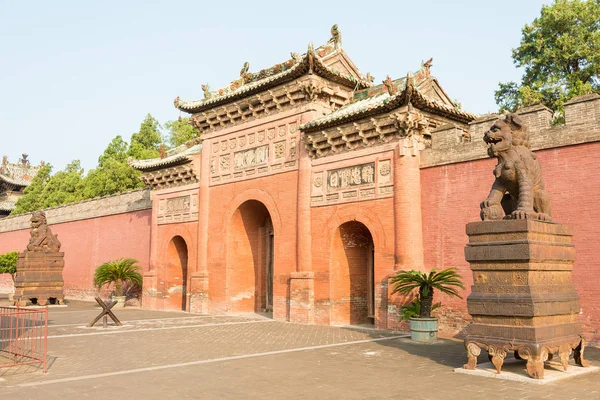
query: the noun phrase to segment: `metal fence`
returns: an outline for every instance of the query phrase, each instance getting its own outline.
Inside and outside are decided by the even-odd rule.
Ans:
[[[43,309],[28,309],[4,306],[0,308],[0,368],[4,368],[24,365],[41,364],[44,373],[46,372],[47,364],[48,311],[47,307]]]

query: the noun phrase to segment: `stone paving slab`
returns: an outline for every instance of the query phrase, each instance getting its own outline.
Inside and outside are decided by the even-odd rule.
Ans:
[[[124,398],[165,399],[171,398],[216,399],[389,399],[467,399],[492,397],[496,399],[600,399],[600,372],[542,386],[459,374],[452,371],[466,362],[462,341],[443,340],[431,345],[415,344],[393,332],[283,323],[258,316],[199,316],[177,313],[163,319],[163,314],[145,310],[131,310],[119,315],[132,331],[98,335],[76,326],[82,319],[80,314],[72,313],[59,316],[66,326],[55,326],[50,332],[49,350],[51,364],[47,374],[42,374],[33,367],[0,370],[0,399],[86,399]],[[588,348],[585,355],[596,365],[600,365],[600,349]],[[53,318],[63,311],[50,311]],[[486,362],[488,357],[481,355],[479,361]]]

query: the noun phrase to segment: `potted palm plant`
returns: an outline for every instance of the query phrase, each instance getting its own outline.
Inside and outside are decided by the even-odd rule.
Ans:
[[[132,258],[122,258],[117,260],[107,262],[101,265],[95,270],[94,279],[94,285],[100,290],[102,286],[114,283],[114,292],[112,299],[118,302],[114,307],[124,307],[126,298],[123,294],[123,285],[126,281],[133,285],[142,286],[142,276],[138,271],[142,270],[139,266],[135,265],[138,261]]]
[[[434,309],[442,305],[439,303],[433,304],[434,289],[451,296],[461,297],[457,290],[458,288],[465,289],[461,280],[462,276],[457,272],[456,268],[449,268],[440,271],[434,270],[428,273],[413,270],[407,271],[400,271],[394,276],[390,280],[393,285],[393,293],[405,295],[411,295],[415,289],[418,289],[418,294],[412,303],[402,308],[402,312],[403,318],[409,320],[411,332],[411,340],[419,342],[434,342],[437,340],[438,322],[437,318],[432,318],[431,313]]]

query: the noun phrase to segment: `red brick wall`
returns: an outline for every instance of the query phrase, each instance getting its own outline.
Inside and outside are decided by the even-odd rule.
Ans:
[[[346,222],[357,221],[366,226],[372,236],[375,250],[374,270],[375,294],[375,326],[382,328],[387,328],[387,277],[394,271],[394,231],[393,198],[384,199],[312,208],[312,266],[315,278],[314,288],[315,292],[315,323],[322,324],[328,324],[343,323],[344,315],[337,315],[334,307],[330,307],[330,303],[339,300],[333,297],[347,289],[345,279],[335,279],[333,275],[338,275],[342,272],[334,270],[339,267],[343,267],[338,259],[342,257],[342,264],[347,259],[345,254],[341,254],[337,251],[341,246],[335,244],[336,232],[339,237],[339,227]]]
[[[580,296],[583,313],[580,317],[585,333],[589,339],[597,343],[600,339],[600,286],[596,283],[600,269],[600,257],[596,251],[600,234],[600,210],[596,202],[598,198],[597,155],[600,151],[600,142],[550,149],[537,152],[541,164],[546,187],[552,197],[553,217],[555,222],[568,224],[574,227],[574,244],[578,255],[573,270],[573,280]],[[495,158],[428,168],[421,170],[423,226],[425,253],[425,264],[428,269],[437,268],[458,267],[464,276],[467,287],[472,285],[472,277],[468,264],[465,260],[463,250],[468,241],[465,231],[466,223],[479,220],[479,203],[486,197],[493,182],[493,169],[496,163]],[[467,290],[461,299],[441,297],[444,306],[440,312],[449,319],[449,323],[459,328],[461,324],[460,318],[466,314],[466,298]]]
[[[207,219],[209,226],[208,243],[208,266],[210,294],[210,313],[225,311],[232,306],[228,300],[230,291],[239,289],[234,274],[250,274],[249,270],[242,271],[244,266],[235,262],[237,257],[254,257],[243,252],[252,249],[252,241],[246,235],[246,242],[240,254],[236,254],[233,242],[237,239],[242,243],[243,235],[249,233],[251,238],[255,236],[258,222],[248,219],[243,222],[244,214],[248,217],[248,213],[239,213],[240,206],[250,200],[258,201],[264,205],[271,219],[274,233],[274,299],[274,319],[287,320],[288,308],[287,303],[290,273],[296,271],[297,201],[297,170],[266,177],[214,186],[209,189],[209,215]],[[229,288],[230,277],[235,285]]]
[[[65,266],[63,273],[65,295],[72,297],[93,297],[95,292],[93,285],[93,274],[96,267],[104,262],[123,257],[131,257],[137,259],[144,270],[148,269],[150,249],[150,230],[151,210],[145,210],[125,214],[121,214],[51,225],[52,233],[57,234],[61,244],[61,251],[65,253]],[[0,233],[0,254],[10,251],[24,251],[29,240],[29,229]]]

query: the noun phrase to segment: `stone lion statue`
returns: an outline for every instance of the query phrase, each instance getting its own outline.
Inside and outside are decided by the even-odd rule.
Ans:
[[[53,235],[47,224],[46,215],[41,211],[32,213],[31,222],[30,240],[27,246],[26,252],[59,252],[61,245],[56,235]]]
[[[522,121],[518,115],[513,113],[507,115],[502,119],[498,119],[484,135],[484,142],[489,145],[488,154],[492,157],[497,157],[498,163],[494,169],[495,181],[487,198],[481,204],[481,220],[516,219],[535,219],[547,221],[551,221],[551,204],[549,195],[545,190],[540,167],[536,154],[530,151],[529,138]]]

